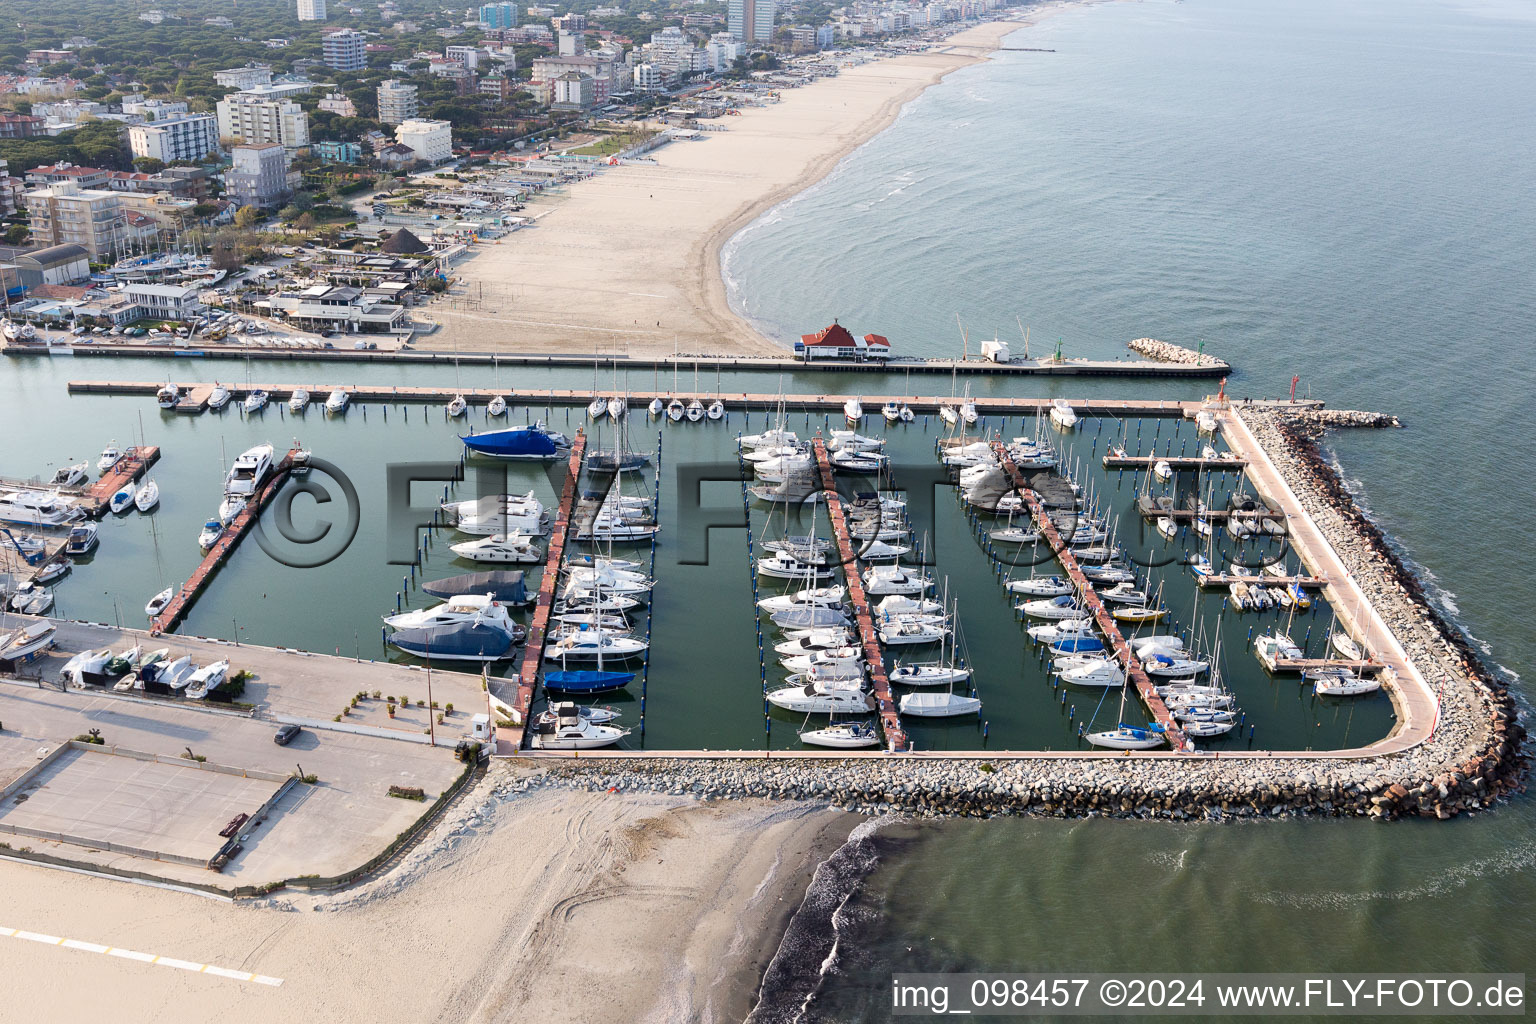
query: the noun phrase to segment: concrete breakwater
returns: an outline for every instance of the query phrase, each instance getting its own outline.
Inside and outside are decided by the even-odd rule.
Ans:
[[[1223,362],[1213,357],[1180,345],[1151,338],[1137,338],[1128,343],[1128,348],[1152,359],[1163,362],[1201,366],[1214,366]]]
[[[584,789],[658,791],[707,799],[758,797],[810,800],[865,813],[894,812],[923,816],[981,816],[1019,814],[1189,819],[1314,814],[1384,818],[1415,815],[1445,819],[1487,807],[1522,783],[1524,729],[1507,688],[1485,668],[1460,633],[1440,616],[1377,528],[1360,511],[1318,451],[1305,425],[1284,412],[1255,409],[1243,411],[1244,421],[1439,698],[1438,722],[1430,737],[1409,749],[1387,754],[1358,753],[1270,754],[1264,752],[1015,755],[951,757],[933,754],[851,759],[795,759],[746,754],[735,756],[582,757],[568,760],[539,759],[544,771],[518,785],[569,785]]]

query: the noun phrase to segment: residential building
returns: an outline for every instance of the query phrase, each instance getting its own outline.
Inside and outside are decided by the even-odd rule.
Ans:
[[[44,165],[24,172],[27,185],[49,185],[63,183],[71,183],[82,189],[106,187],[111,172],[103,169],[84,167],[61,162],[53,165]]]
[[[35,49],[28,52],[26,59],[26,63],[36,66],[44,66],[72,59],[74,55],[67,49]]]
[[[477,70],[484,52],[476,45],[447,45],[444,50],[444,58],[449,61],[456,61],[469,70]]]
[[[445,120],[413,119],[401,123],[396,130],[396,140],[398,144],[408,146],[415,154],[417,159],[430,164],[435,164],[452,158],[452,123]]]
[[[297,0],[297,16],[299,21],[325,21],[328,15],[326,0]]]
[[[378,119],[381,123],[396,125],[416,117],[418,112],[418,91],[415,85],[403,83],[397,80],[387,80],[379,85],[377,91]]]
[[[579,32],[573,32],[559,31],[558,36],[558,52],[560,56],[579,56],[585,52],[585,39],[583,34]]]
[[[663,90],[663,83],[660,70],[654,65],[647,63],[642,63],[635,66],[633,70],[633,88],[638,91],[645,92],[656,92]]]
[[[518,24],[518,9],[514,4],[505,2],[485,4],[479,8],[479,22],[488,29],[501,29],[516,28]]]
[[[139,306],[141,318],[168,320],[187,320],[203,311],[204,307],[200,299],[201,287],[191,286],[139,283],[126,285],[125,294],[129,302]]]
[[[278,205],[288,196],[286,149],[277,142],[235,145],[231,150],[232,168],[224,174],[226,195],[242,205],[269,207]]]
[[[188,113],[190,109],[186,100],[147,99],[141,96],[125,97],[121,105],[123,114],[138,115],[151,122],[175,115]]]
[[[552,110],[581,111],[589,110],[593,105],[593,78],[572,69],[554,78],[550,105]]]
[[[296,98],[311,93],[317,84],[306,77],[284,77],[267,84],[253,86],[249,88],[241,90],[239,94],[250,99],[268,101]]]
[[[500,72],[492,72],[480,80],[478,87],[478,91],[480,95],[499,103],[506,102],[516,90],[517,84],[513,79]]]
[[[296,149],[309,145],[308,114],[295,102],[287,99],[271,101],[262,100],[247,93],[235,93],[219,101],[216,107],[220,137],[247,143],[278,143],[289,149]]]
[[[773,35],[775,12],[775,0],[728,0],[727,20],[729,31],[738,39],[744,42],[770,42]]]
[[[268,65],[250,64],[245,67],[218,71],[213,74],[216,83],[237,90],[244,90],[264,85],[269,85],[272,81],[272,68]]]
[[[556,33],[563,33],[580,34],[585,32],[587,28],[587,20],[584,14],[576,13],[569,13],[562,16],[550,19],[552,28]]]
[[[350,164],[359,162],[361,158],[361,147],[358,143],[341,141],[320,141],[313,144],[311,148],[313,155],[323,161],[329,162]]]
[[[575,56],[535,58],[532,68],[532,83],[550,83],[567,72],[574,71],[591,77],[593,81],[593,104],[600,106],[606,104],[613,95],[621,90],[615,87],[616,61],[612,54],[594,54]],[[549,102],[553,102],[552,92]]]
[[[367,66],[366,39],[361,33],[351,29],[340,29],[325,34],[322,38],[322,51],[325,64],[337,70],[348,71],[361,70]]]
[[[395,170],[407,168],[416,162],[418,158],[416,152],[409,146],[398,143],[391,143],[375,150],[375,159],[385,168]]]
[[[161,177],[180,183],[182,188],[171,187],[171,191],[195,200],[207,197],[210,190],[210,178],[208,170],[201,167],[169,167],[161,172]]]
[[[218,150],[218,119],[212,114],[177,114],[146,124],[130,126],[128,132],[130,149],[134,157],[155,159],[168,163],[179,160],[200,161],[209,153]]]
[[[121,192],[152,193],[168,193],[178,197],[190,196],[190,182],[162,174],[151,174],[139,172],[110,171],[105,186],[109,190]]]
[[[833,48],[836,42],[836,35],[835,26],[829,23],[821,25],[816,28],[816,49],[821,50]]]
[[[9,175],[8,161],[0,157],[0,215],[11,216],[17,211],[20,201],[20,197],[24,190],[24,184],[21,179],[13,178]]]
[[[798,25],[789,28],[790,41],[793,51],[799,53],[809,52],[816,49],[816,31],[813,27],[806,25]]]
[[[72,182],[61,182],[24,193],[33,240],[49,245],[78,245],[94,257],[103,257],[113,253],[123,246],[124,221],[118,193],[104,190],[82,188]]]
[[[14,113],[0,113],[0,140],[30,138],[45,134],[46,118]]]
[[[318,110],[329,112],[348,117],[357,117],[357,110],[355,104],[344,93],[334,92],[328,94],[317,103]]]

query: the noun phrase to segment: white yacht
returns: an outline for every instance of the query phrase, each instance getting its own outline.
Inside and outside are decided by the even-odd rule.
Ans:
[[[862,405],[858,398],[854,397],[849,397],[844,404],[844,412],[846,421],[852,425],[856,425],[861,422],[864,414]]]
[[[706,415],[709,420],[714,421],[721,420],[725,414],[725,406],[718,398],[710,403],[706,410]]]
[[[1024,602],[1016,607],[1030,617],[1050,620],[1082,618],[1086,610],[1078,606],[1073,595],[1063,595],[1053,598]]]
[[[298,388],[293,391],[288,402],[289,410],[295,413],[303,413],[311,401],[311,395],[309,391],[302,388]]]
[[[226,479],[225,493],[234,496],[248,497],[255,494],[271,473],[273,468],[274,448],[269,442],[251,447],[237,457]]]
[[[1073,429],[1078,421],[1078,416],[1066,399],[1059,398],[1053,400],[1050,415],[1051,421],[1060,429],[1064,431]]]
[[[262,411],[268,404],[269,396],[265,390],[257,389],[249,393],[243,403],[243,409],[247,414]]]
[[[457,523],[465,519],[487,518],[505,514],[515,517],[541,519],[545,513],[545,507],[532,490],[522,495],[504,494],[490,495],[464,500],[443,502],[440,507],[447,516],[450,523]]]
[[[949,685],[967,681],[971,674],[969,669],[943,664],[897,664],[888,676],[890,683],[913,687],[923,687]]]
[[[594,396],[589,403],[587,410],[589,417],[594,420],[600,419],[607,414],[608,407],[607,401],[600,396]]]
[[[86,462],[73,465],[62,467],[56,471],[51,481],[52,487],[74,487],[83,485],[89,478],[89,467]]]
[[[856,642],[854,635],[846,626],[788,631],[792,633],[801,633],[805,635],[791,637],[775,645],[774,651],[781,656],[795,656],[821,650],[827,650],[849,646]]]
[[[535,564],[544,561],[544,556],[531,538],[515,528],[511,533],[487,535],[476,540],[450,545],[450,550],[459,556],[476,562],[522,564]]]
[[[830,578],[832,574],[831,570],[802,560],[790,554],[781,551],[775,553],[770,557],[760,557],[757,561],[757,570],[759,575],[777,578],[815,580]]]
[[[506,535],[515,532],[528,536],[541,536],[548,532],[549,518],[541,503],[535,502],[531,505],[508,505],[499,510],[460,517],[454,525],[457,531],[474,536]]]
[[[906,619],[883,623],[878,630],[879,640],[887,646],[925,644],[942,642],[948,634],[948,628],[941,622],[934,622]]]
[[[205,522],[198,538],[199,547],[204,551],[211,549],[218,541],[224,530],[224,523],[218,518],[211,518]]]
[[[0,492],[0,521],[40,527],[59,527],[80,517],[81,513],[74,500],[51,492],[23,490]]]
[[[208,402],[208,409],[215,411],[222,410],[232,399],[232,393],[226,388],[216,383],[209,395]]]
[[[802,742],[809,745],[839,749],[852,749],[877,746],[881,743],[879,731],[875,724],[862,721],[832,723],[822,728],[803,731],[799,734]]]
[[[841,585],[835,585],[827,587],[803,589],[792,594],[773,596],[761,599],[757,603],[761,610],[773,612],[786,610],[804,605],[815,605],[836,606],[841,605],[846,596],[846,588]]]
[[[647,540],[660,531],[659,525],[653,522],[631,519],[621,515],[613,515],[601,512],[588,522],[578,526],[573,539],[582,543],[589,543],[609,541],[634,542]]]
[[[898,564],[871,566],[866,568],[863,574],[863,582],[866,593],[870,596],[919,596],[932,588],[934,582],[931,577],[915,573],[903,568]]]
[[[145,607],[146,616],[152,619],[160,615],[174,598],[175,591],[174,587],[168,587],[152,597]]]
[[[629,733],[627,729],[603,723],[578,704],[562,702],[551,705],[550,709],[535,717],[529,732],[531,745],[536,749],[563,750],[594,749],[613,745]]]
[[[1304,657],[1302,650],[1287,636],[1282,633],[1276,632],[1263,634],[1256,638],[1254,642],[1255,655],[1269,672],[1289,671],[1289,667],[1277,667],[1277,663],[1282,660],[1298,660]]]
[[[688,421],[696,423],[703,419],[707,413],[702,403],[698,398],[694,398],[687,405],[685,409],[685,415]]]
[[[743,449],[752,449],[786,447],[792,447],[798,444],[798,436],[795,432],[784,429],[781,420],[780,427],[767,430],[759,434],[742,436],[738,441],[739,447]]]
[[[191,699],[204,699],[210,691],[218,688],[225,680],[230,664],[226,660],[213,663],[195,671],[187,678],[185,686],[185,696]]]
[[[599,628],[589,629],[579,628],[561,633],[546,647],[545,660],[563,662],[569,660],[618,660],[644,653],[649,647],[648,642],[636,637],[624,634],[610,634]]]
[[[28,624],[11,632],[0,636],[0,661],[22,661],[29,660],[54,644],[56,629],[53,623],[45,621]]]
[[[1207,433],[1215,433],[1218,428],[1218,422],[1216,416],[1210,410],[1201,410],[1196,417],[1197,428],[1200,432]]]
[[[1092,745],[1111,749],[1130,750],[1152,749],[1166,744],[1166,737],[1160,729],[1134,727],[1121,724],[1118,728],[1101,732],[1089,733],[1085,737]]]
[[[577,569],[568,573],[564,594],[602,592],[615,594],[634,595],[650,593],[654,586],[654,581],[643,575],[604,569]]]
[[[665,411],[667,418],[673,422],[678,422],[682,420],[685,414],[685,407],[679,398],[674,397],[667,405]]]
[[[1314,683],[1314,691],[1317,695],[1334,697],[1355,696],[1373,692],[1380,689],[1381,685],[1378,680],[1346,673],[1328,678],[1317,679]]]
[[[505,415],[508,410],[508,403],[506,398],[500,395],[496,395],[491,398],[487,405],[486,410],[488,417],[500,417]]]
[[[158,484],[152,479],[148,479],[138,491],[134,498],[135,508],[141,513],[148,513],[158,506],[160,498]]]
[[[882,416],[888,424],[893,424],[899,422],[901,418],[901,406],[894,401],[889,401],[884,404],[882,408]]]
[[[809,682],[802,685],[783,688],[767,693],[767,700],[776,706],[793,712],[810,713],[842,713],[859,714],[874,710],[877,706],[873,698],[860,688],[832,686],[824,683]]]
[[[123,457],[123,452],[115,446],[115,442],[103,449],[96,465],[98,473],[105,474],[114,468]]]
[[[157,391],[156,396],[158,406],[163,409],[174,409],[180,398],[180,391],[172,384],[168,383]]]
[[[72,526],[65,545],[65,554],[72,556],[83,556],[92,551],[99,544],[99,526],[93,522],[84,522]]]
[[[506,607],[489,594],[457,596],[435,606],[383,617],[384,623],[393,629],[421,629],[467,622],[499,629],[511,636],[516,630]]]
[[[458,418],[464,416],[467,411],[468,405],[467,401],[463,395],[457,395],[446,405],[445,410],[449,418]]]
[[[241,495],[234,495],[226,493],[220,503],[218,511],[218,519],[225,526],[231,524],[246,509],[247,499]]]
[[[1034,577],[1009,581],[1004,586],[1008,592],[1036,597],[1056,597],[1072,594],[1074,587],[1070,580],[1055,575],[1048,577]]]
[[[331,391],[325,402],[325,412],[333,414],[343,413],[347,409],[351,396],[347,390],[339,388]]]
[[[133,506],[137,493],[137,486],[131,480],[110,497],[108,505],[111,512],[115,514],[123,513]]]

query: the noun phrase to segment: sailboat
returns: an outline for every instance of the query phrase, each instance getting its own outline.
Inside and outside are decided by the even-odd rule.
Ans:
[[[131,480],[122,488],[113,494],[109,501],[109,510],[114,513],[122,513],[132,506],[137,495],[137,488]]]
[[[508,404],[506,398],[498,394],[492,397],[487,404],[486,411],[488,417],[500,417],[505,415],[508,410]]]
[[[467,411],[468,405],[466,398],[462,394],[458,394],[445,406],[445,410],[449,418],[458,418],[464,416]]]
[[[852,749],[876,746],[881,742],[878,729],[874,723],[862,721],[832,723],[822,728],[802,731],[799,735],[802,742],[810,745],[841,749]]]
[[[148,513],[159,505],[159,487],[153,479],[148,479],[134,497],[134,504],[139,513]]]

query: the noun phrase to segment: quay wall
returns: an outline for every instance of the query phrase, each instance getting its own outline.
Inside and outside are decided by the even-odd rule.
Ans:
[[[1024,814],[1215,820],[1293,815],[1450,818],[1488,808],[1523,785],[1525,728],[1507,688],[1483,665],[1462,634],[1440,615],[1377,527],[1360,510],[1316,447],[1314,427],[1276,409],[1243,409],[1244,422],[1438,696],[1438,721],[1427,738],[1405,750],[1274,754],[1245,752],[1082,754],[1076,756],[976,755],[963,758],[911,755],[848,758],[592,756],[539,759],[543,772],[515,783],[519,789],[556,784],[593,790],[654,791],[713,799],[756,797],[802,799],[867,813],[895,812],[920,816],[981,816]]]

